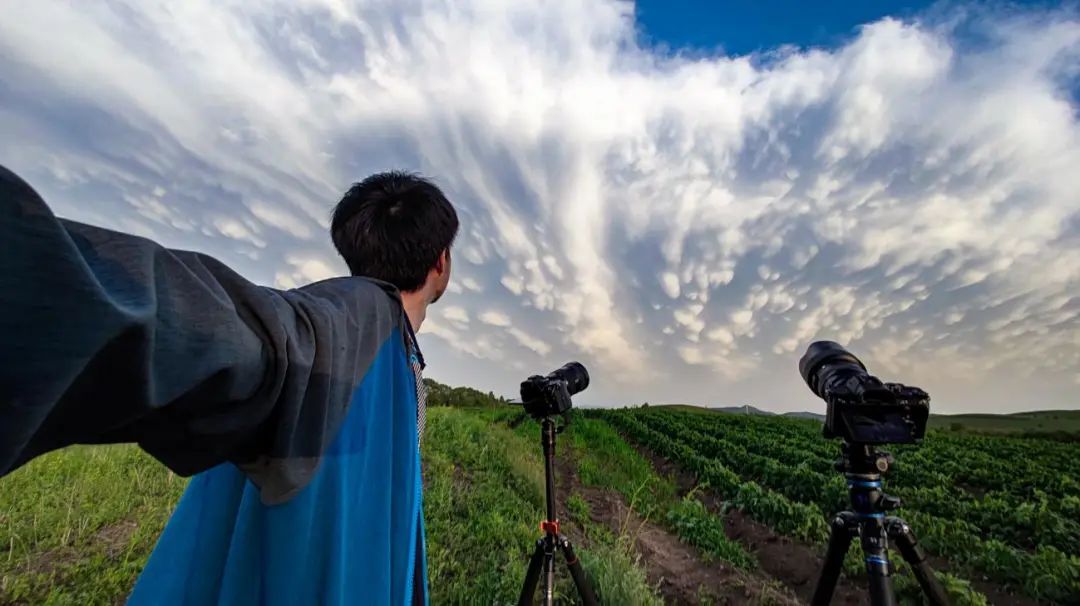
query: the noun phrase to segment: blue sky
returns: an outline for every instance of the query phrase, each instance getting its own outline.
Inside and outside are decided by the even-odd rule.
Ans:
[[[15,3],[0,21],[0,162],[33,183],[59,215],[213,255],[257,283],[284,289],[347,273],[326,235],[331,209],[350,184],[380,169],[414,169],[443,187],[462,217],[451,288],[419,331],[432,378],[511,395],[523,377],[578,359],[589,367],[593,381],[581,404],[690,402],[713,405],[751,404],[777,411],[822,409],[797,376],[796,361],[810,340],[833,339],[846,344],[883,378],[919,384],[931,393],[937,413],[1080,407],[1080,149],[1076,88],[1080,78],[1080,15],[1075,6],[830,4],[809,12],[803,4],[727,4],[724,15],[606,0],[417,1],[277,0],[255,3],[88,3],[77,11],[57,0]],[[874,14],[851,12],[851,6],[877,6]]]
[[[864,2],[845,0],[826,0],[811,2],[793,0],[725,1],[693,0],[641,0],[636,3],[638,23],[647,40],[654,44],[666,44],[671,50],[688,49],[709,53],[720,52],[730,55],[741,55],[770,50],[783,45],[796,45],[802,47],[836,47],[855,38],[857,26],[887,17],[910,18],[918,15],[934,3],[928,2],[898,2],[891,0]]]

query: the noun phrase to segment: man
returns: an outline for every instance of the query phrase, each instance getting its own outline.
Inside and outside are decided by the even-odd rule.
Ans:
[[[456,212],[436,186],[403,172],[375,175],[350,189],[333,214],[332,239],[356,277],[331,279],[287,292],[255,286],[205,254],[169,250],[145,239],[57,219],[30,186],[0,166],[0,476],[36,456],[73,443],[134,442],[181,475],[194,475],[130,599],[135,604],[404,604],[427,602],[419,450],[423,421],[421,369],[424,363],[414,336],[431,304],[445,292],[450,276],[450,249],[458,228]]]

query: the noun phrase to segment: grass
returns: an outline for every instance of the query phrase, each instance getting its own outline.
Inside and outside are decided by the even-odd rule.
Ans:
[[[598,599],[604,603],[640,606],[662,606],[663,602],[653,587],[649,586],[645,573],[633,548],[632,537],[626,532],[617,535],[604,526],[593,523],[588,502],[578,494],[572,494],[566,503],[571,518],[562,522],[578,526],[589,543],[589,549],[575,548],[588,575],[592,578],[599,593]]]
[[[69,604],[113,604],[130,590],[186,483],[133,446],[71,447],[42,457],[0,481],[0,603]]]
[[[651,463],[644,458],[604,421],[576,415],[568,433],[570,445],[576,453],[579,478],[584,485],[612,489],[622,494],[636,511],[646,518],[660,520],[676,498],[676,489],[671,480],[658,476]]]
[[[541,518],[543,477],[538,458],[506,430],[494,436],[490,424],[461,410],[446,408],[429,410],[424,447],[427,484],[425,492],[426,525],[428,533],[429,574],[433,603],[474,603],[479,596],[483,601],[505,602],[512,600],[520,588],[528,559],[537,535],[536,522]]]

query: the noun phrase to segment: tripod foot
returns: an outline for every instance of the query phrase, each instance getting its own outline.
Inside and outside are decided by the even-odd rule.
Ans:
[[[591,587],[587,581],[582,567],[575,553],[569,540],[560,535],[557,539],[557,543],[565,558],[573,580],[581,598],[584,606],[596,606],[598,602]]]
[[[947,594],[927,560],[926,554],[918,543],[914,533],[904,520],[896,517],[888,517],[885,522],[887,534],[897,547],[905,561],[910,565],[923,591],[933,606],[948,606],[950,602]]]

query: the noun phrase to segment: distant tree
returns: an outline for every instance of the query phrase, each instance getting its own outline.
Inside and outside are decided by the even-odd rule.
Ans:
[[[506,400],[500,398],[496,398],[492,392],[485,393],[469,387],[451,387],[430,379],[423,379],[428,390],[427,406],[484,407],[495,407]]]
[[[952,422],[949,426],[950,430],[955,432],[960,431],[963,429],[963,425],[961,423],[957,422]]]

